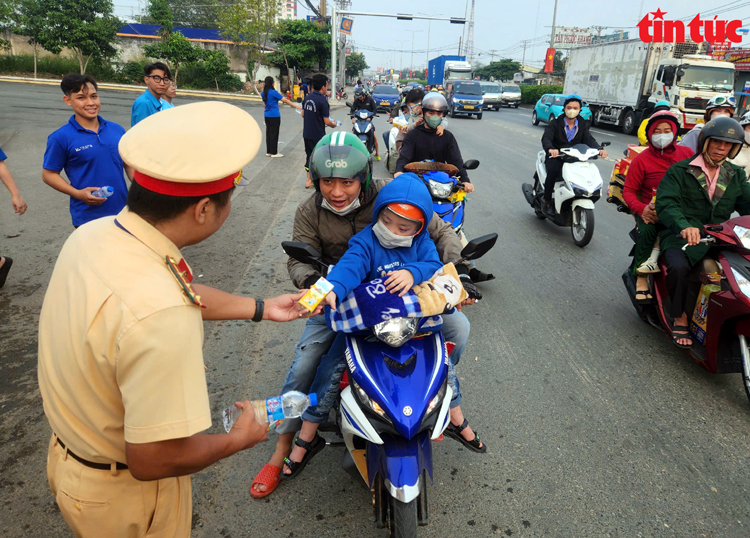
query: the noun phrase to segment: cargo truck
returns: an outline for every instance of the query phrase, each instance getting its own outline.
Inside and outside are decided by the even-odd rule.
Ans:
[[[443,55],[433,59],[428,62],[428,72],[427,83],[430,85],[445,85],[448,80],[472,80],[472,67],[470,63],[466,62],[466,57],[457,55]]]
[[[582,47],[570,51],[564,86],[564,94],[579,94],[590,107],[594,125],[607,124],[619,126],[625,134],[634,134],[643,119],[649,117],[656,102],[666,100],[670,103],[671,111],[677,115],[682,130],[689,130],[702,121],[706,104],[715,94],[733,95],[735,69],[733,63],[714,59],[701,53],[701,46],[694,43],[645,44],[639,40],[625,40]]]

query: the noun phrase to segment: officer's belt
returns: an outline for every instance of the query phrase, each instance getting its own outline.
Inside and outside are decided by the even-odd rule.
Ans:
[[[99,470],[111,470],[112,464],[101,463],[91,462],[80,457],[71,451],[67,449],[67,454],[80,463],[88,467]],[[128,466],[124,463],[116,462],[116,470],[127,470]],[[57,438],[57,442],[62,449],[66,450],[65,445],[60,438],[56,436]]]

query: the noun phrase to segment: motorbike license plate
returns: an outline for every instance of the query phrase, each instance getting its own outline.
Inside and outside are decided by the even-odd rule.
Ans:
[[[388,101],[383,101],[379,104],[386,106],[390,104],[389,103]]]
[[[474,106],[464,106],[465,109],[469,110],[473,110],[474,108]]]

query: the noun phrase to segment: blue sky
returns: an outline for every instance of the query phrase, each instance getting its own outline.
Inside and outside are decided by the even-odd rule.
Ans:
[[[518,61],[522,61],[523,51],[521,41],[530,40],[526,50],[526,64],[541,66],[550,35],[554,0],[527,0],[521,3],[504,0],[475,0],[474,44],[476,60],[488,64],[494,52],[494,59],[509,57]],[[443,54],[456,54],[463,27],[440,21],[400,21],[388,18],[357,16],[354,21],[352,38],[355,50],[364,53],[370,67],[398,68],[407,67],[424,68],[427,59]],[[750,0],[714,0],[707,2],[692,0],[638,0],[625,2],[621,0],[558,0],[557,25],[573,27],[608,26],[601,34],[610,33],[620,29],[630,30],[631,37],[637,37],[635,25],[642,16],[659,8],[667,13],[665,18],[670,20],[694,17],[698,12],[726,20],[740,19],[750,24]],[[401,0],[352,0],[351,10],[360,12],[427,14],[431,16],[459,17],[468,16],[467,0],[419,0],[406,4]],[[124,19],[139,11],[139,0],[114,0],[116,13]],[[298,3],[299,18],[311,14],[302,1]],[[145,10],[146,0],[140,0],[140,8]],[[750,38],[746,37],[744,41],[746,47]],[[311,0],[315,6],[320,0]],[[412,45],[416,52],[412,55]]]

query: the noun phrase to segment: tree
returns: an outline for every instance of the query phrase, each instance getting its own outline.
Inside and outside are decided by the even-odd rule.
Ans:
[[[204,55],[204,50],[191,42],[180,32],[174,32],[172,14],[166,0],[151,0],[148,9],[149,16],[154,23],[162,26],[157,34],[161,37],[157,43],[143,47],[144,53],[150,57],[165,60],[173,72],[173,76],[176,84],[178,76],[180,65],[189,62],[195,62],[201,60]]]
[[[9,33],[15,28],[16,22],[15,17],[17,13],[17,0],[0,0],[0,32]],[[11,45],[9,40],[0,37],[0,49],[5,49],[10,50]]]
[[[475,74],[483,78],[488,79],[491,77],[499,81],[504,81],[511,80],[516,72],[519,72],[521,67],[519,62],[516,62],[510,59],[503,59],[498,61],[492,62],[488,65],[475,70]]]
[[[353,53],[346,57],[345,63],[345,67],[346,75],[350,77],[356,76],[362,71],[368,68],[369,66],[366,61],[363,53]]]
[[[238,56],[242,58],[247,67],[250,80],[255,82],[258,71],[264,60],[265,50],[270,37],[275,30],[275,17],[279,7],[278,0],[238,0],[235,4],[222,10],[219,19],[219,28],[223,36],[233,43]],[[254,92],[259,92],[253,83]]]
[[[565,73],[565,61],[563,57],[563,52],[559,50],[555,52],[555,56],[553,62],[553,73]]]
[[[182,26],[194,28],[208,28],[213,29],[218,28],[218,21],[221,10],[228,4],[232,4],[233,0],[167,0],[166,4],[169,8],[173,17],[173,23],[178,26]],[[146,24],[160,24],[152,18],[151,13],[146,14],[141,21]]]
[[[330,55],[330,27],[322,27],[316,23],[304,20],[281,20],[270,38],[276,45],[277,51],[266,54],[266,59],[270,65],[279,67],[283,66],[297,68],[316,68],[321,65],[325,65]]]
[[[205,50],[203,54],[203,66],[207,74],[212,77],[215,83],[217,91],[219,90],[218,78],[229,73],[229,60],[226,54],[223,50]]]
[[[28,43],[33,46],[34,66],[34,78],[37,78],[38,49],[46,39],[46,34],[48,27],[46,18],[47,12],[46,8],[41,0],[21,0],[18,7],[17,17],[18,25],[15,31],[19,34],[28,37]]]

